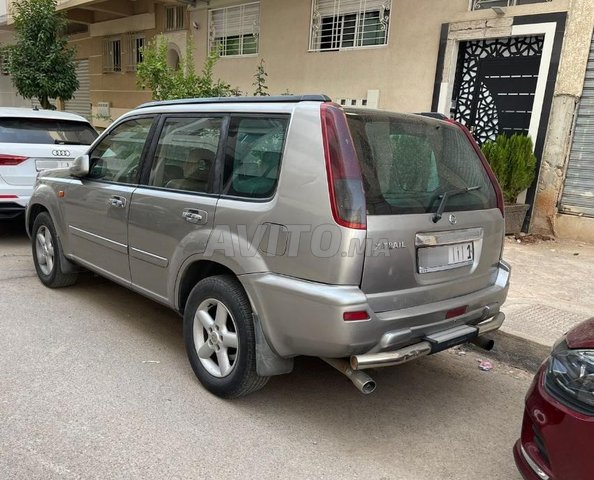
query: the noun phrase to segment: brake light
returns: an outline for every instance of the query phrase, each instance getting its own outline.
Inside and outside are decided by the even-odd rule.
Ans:
[[[0,154],[0,166],[15,166],[20,164],[28,159],[28,157],[12,155]]]
[[[495,190],[498,209],[501,211],[502,216],[505,216],[504,209],[504,201],[502,191],[497,179],[489,164],[469,130],[462,124],[452,119],[448,119],[448,122],[454,124],[460,128],[466,136],[480,159],[483,166],[486,170],[493,186]]]
[[[351,135],[344,112],[337,104],[325,103],[321,107],[321,119],[324,149],[331,207],[334,219],[339,225],[349,228],[363,230],[367,229],[366,203],[361,171]]]
[[[0,199],[15,199],[19,197],[15,195],[0,195]]]

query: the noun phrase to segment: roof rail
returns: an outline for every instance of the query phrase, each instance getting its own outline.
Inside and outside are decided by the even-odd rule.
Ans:
[[[220,103],[296,103],[308,101],[315,102],[332,102],[331,98],[325,95],[294,95],[272,96],[252,96],[201,98],[194,98],[160,101],[156,101],[143,104],[136,108],[139,109],[162,106],[183,105],[215,104]]]

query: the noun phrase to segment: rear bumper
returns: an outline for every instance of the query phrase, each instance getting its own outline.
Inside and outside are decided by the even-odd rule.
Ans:
[[[24,213],[25,210],[30,200],[33,189],[33,186],[8,185],[1,177],[0,179],[0,219],[7,219],[14,218]]]
[[[23,214],[29,201],[30,197],[26,197],[10,198],[0,198],[0,220],[4,219],[8,219],[15,218]],[[1,191],[0,191],[0,195],[8,195]]]
[[[262,323],[263,330],[271,347],[282,357],[302,355],[339,358],[356,355],[391,351],[417,343],[428,336],[467,325],[473,326],[498,314],[508,292],[510,268],[505,262],[500,262],[495,283],[487,288],[447,300],[389,312],[374,313],[370,307],[366,295],[356,286],[332,286],[269,273],[244,275],[240,278]],[[364,321],[344,322],[343,313],[366,310],[371,318]],[[454,318],[446,319],[447,312],[462,306],[467,306],[466,313]]]

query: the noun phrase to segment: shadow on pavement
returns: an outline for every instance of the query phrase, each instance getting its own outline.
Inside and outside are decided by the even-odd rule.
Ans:
[[[20,216],[16,218],[8,220],[0,220],[0,241],[11,240],[20,240],[28,238],[26,233],[24,216]]]

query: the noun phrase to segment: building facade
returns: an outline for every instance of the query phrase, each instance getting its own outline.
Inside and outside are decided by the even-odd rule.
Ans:
[[[137,63],[142,61],[141,48],[158,33],[164,33],[168,41],[168,62],[175,66],[188,41],[192,43],[197,69],[212,50],[220,54],[215,74],[248,95],[254,92],[254,75],[260,60],[264,60],[270,94],[325,92],[340,104],[405,111],[440,111],[466,124],[482,142],[500,133],[524,132],[532,136],[538,161],[538,178],[521,199],[532,205],[526,224],[533,231],[552,233],[562,236],[594,240],[594,143],[587,140],[594,135],[594,53],[589,61],[594,25],[594,3],[590,0],[280,0],[180,0],[176,1],[122,0],[60,0],[59,5],[71,21],[71,44],[77,47],[77,66],[82,88],[64,108],[88,115],[96,126],[105,127],[116,117],[150,98],[150,92],[138,90],[135,72]]]

